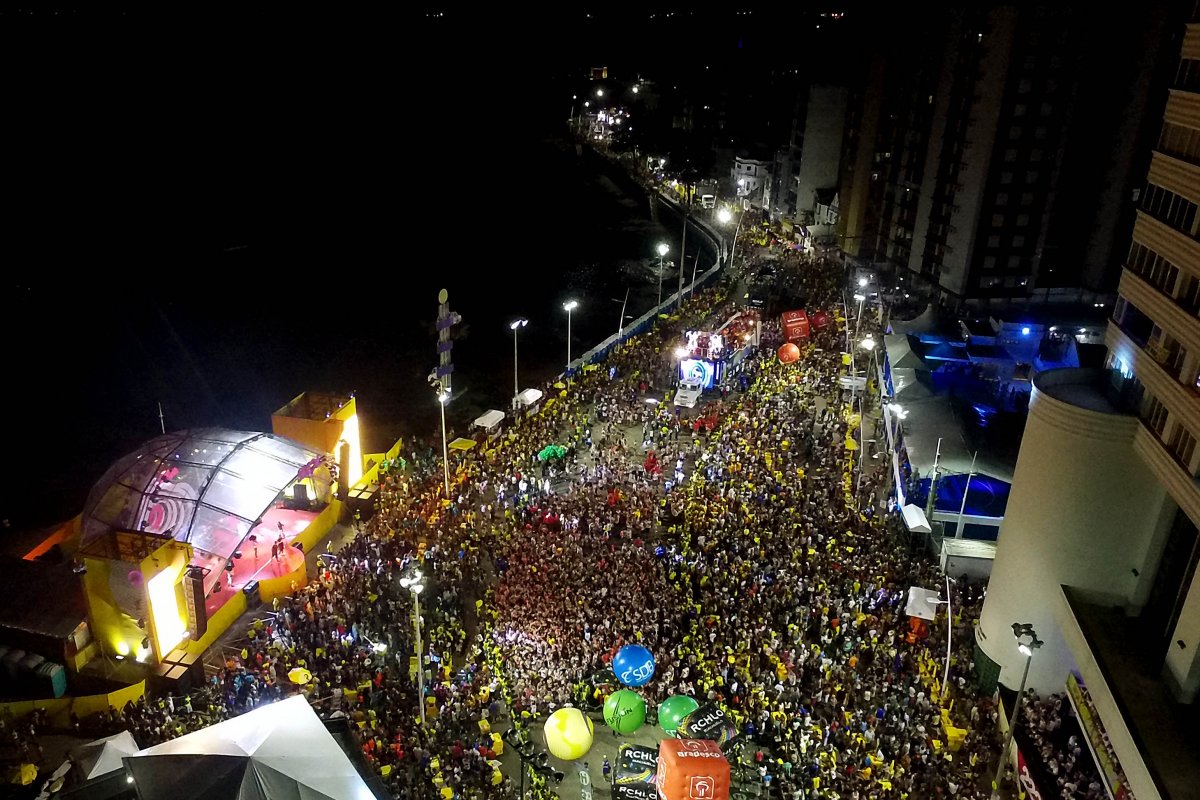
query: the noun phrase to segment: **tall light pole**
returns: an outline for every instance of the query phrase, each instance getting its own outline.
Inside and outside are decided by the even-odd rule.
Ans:
[[[422,727],[426,724],[424,689],[423,643],[422,639],[419,597],[424,588],[421,579],[421,574],[419,570],[414,572],[413,576],[400,579],[400,585],[412,592],[414,603],[414,618],[416,645],[415,643],[418,670],[419,714]]]
[[[1000,800],[999,787],[1005,765],[1008,759],[1008,751],[1013,739],[1016,721],[1022,703],[1028,675],[1034,651],[1044,644],[1037,636],[1031,623],[1013,623],[1012,628],[1018,643],[1018,650],[1027,657],[1020,686],[1010,718],[1007,736],[1001,752],[1000,759],[995,777],[992,784],[992,800]],[[1026,636],[1031,640],[1027,644],[1021,640]]]
[[[928,597],[927,602],[934,605],[943,604],[947,605],[947,650],[941,694],[942,706],[946,707],[948,677],[951,657],[952,617],[952,599],[949,574],[945,575],[947,600]]]
[[[528,319],[520,318],[510,323],[510,328],[513,332],[514,350],[514,400],[520,394],[518,375],[518,354],[517,333],[519,329],[525,327],[528,323]]]
[[[663,258],[669,251],[669,246],[664,242],[659,242],[656,249],[659,257],[658,282],[658,299],[656,307],[661,306],[662,276],[663,274]]]
[[[860,421],[860,435],[861,445],[859,450],[858,469],[855,492],[856,500],[860,499],[862,475],[863,475],[863,461],[867,443],[867,439],[864,425],[865,419],[864,407],[861,401],[859,405]],[[872,337],[869,335],[861,341],[859,346],[867,352],[873,352],[876,344]],[[857,381],[856,370],[851,380]],[[864,398],[866,393],[864,389]]]
[[[955,535],[955,539],[962,539],[964,535],[964,522],[965,508],[972,479],[975,473],[975,467],[978,451],[976,451],[973,456],[970,470],[968,474],[958,517]]]
[[[688,207],[684,205],[683,228],[681,246],[681,253],[679,263],[679,274],[677,303],[677,307],[681,310],[683,299],[683,290],[684,264],[686,256],[686,241],[687,227],[690,215],[689,216]]]
[[[441,421],[443,448],[444,484],[446,500],[450,500],[450,488],[448,464],[448,453],[447,432],[445,414],[445,408],[450,399],[450,395],[449,391],[443,391],[438,396],[439,403],[441,414]]]
[[[854,337],[858,338],[861,323],[861,319],[863,311],[863,305],[866,298],[865,294],[854,294],[854,299],[858,304],[858,309]]]
[[[563,305],[563,309],[567,312],[568,320],[567,343],[567,368],[569,369],[572,360],[571,357],[571,315],[573,310],[579,306],[577,300],[571,300]]]

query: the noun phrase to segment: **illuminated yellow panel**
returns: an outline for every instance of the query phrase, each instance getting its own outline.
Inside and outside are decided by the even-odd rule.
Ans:
[[[362,477],[363,471],[363,463],[359,422],[356,412],[344,420],[341,439],[349,445],[349,460],[346,486],[351,487],[357,484]]]
[[[175,582],[178,572],[174,570],[165,570],[147,581],[146,586],[158,647],[158,653],[163,654],[169,653],[184,639],[187,627],[178,603]]]

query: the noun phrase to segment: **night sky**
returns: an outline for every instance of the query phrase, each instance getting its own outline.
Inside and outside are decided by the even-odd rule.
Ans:
[[[7,427],[14,435],[10,461],[17,469],[0,494],[0,514],[20,529],[77,514],[89,486],[110,462],[158,432],[157,403],[162,402],[168,430],[211,425],[268,430],[270,412],[303,390],[358,391],[370,447],[383,449],[399,433],[431,434],[437,405],[420,402],[434,357],[431,324],[442,285],[470,327],[460,349],[461,416],[511,395],[511,342],[505,321],[518,314],[532,319],[521,348],[530,383],[550,377],[566,357],[562,299],[578,296],[583,306],[575,315],[576,354],[617,327],[613,262],[642,254],[661,232],[607,195],[560,145],[570,100],[590,66],[605,64],[627,78],[642,70],[674,80],[705,80],[699,59],[720,67],[718,74],[783,57],[763,39],[774,28],[732,16],[725,25],[622,16],[609,7],[606,18],[588,21],[573,9],[544,16],[427,19],[410,10],[383,18],[221,18],[188,12],[156,17],[102,13],[3,15],[0,54],[6,76],[2,318],[8,346]]]

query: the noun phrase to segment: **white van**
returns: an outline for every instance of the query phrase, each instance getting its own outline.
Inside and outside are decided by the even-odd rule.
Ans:
[[[675,405],[683,406],[687,408],[694,408],[700,400],[703,390],[703,384],[701,378],[687,378],[680,381],[673,401]]]

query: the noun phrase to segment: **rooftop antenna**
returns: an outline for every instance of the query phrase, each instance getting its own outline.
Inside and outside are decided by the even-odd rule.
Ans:
[[[161,431],[165,436],[165,424],[164,417],[161,405],[161,401],[157,403],[158,409],[158,416],[160,420],[160,425]]]

